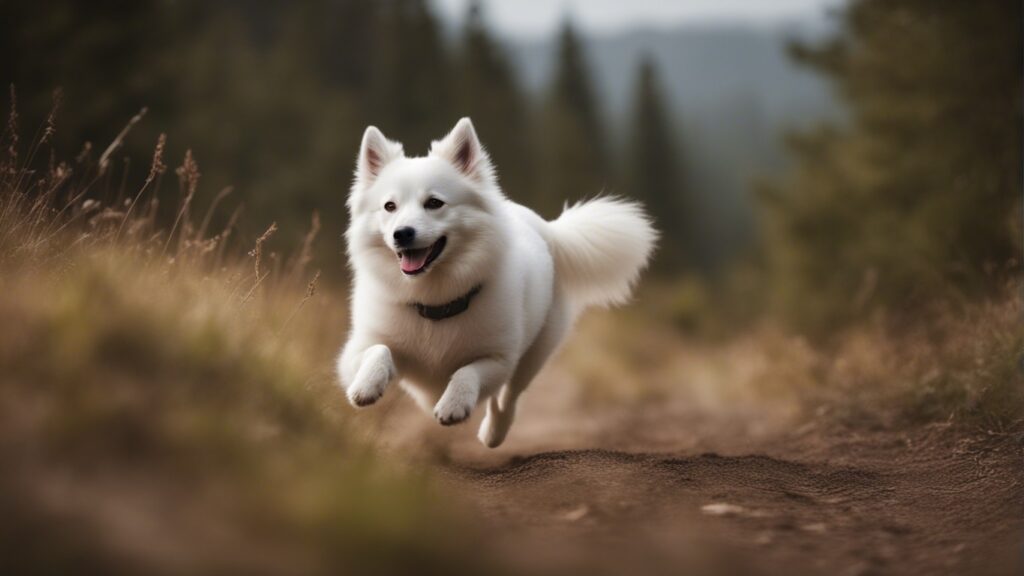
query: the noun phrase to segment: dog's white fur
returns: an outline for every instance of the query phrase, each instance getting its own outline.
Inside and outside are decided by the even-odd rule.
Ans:
[[[479,402],[487,400],[487,412],[477,435],[484,445],[495,448],[504,441],[514,418],[517,399],[565,337],[576,318],[587,307],[625,303],[656,242],[656,233],[639,203],[605,197],[567,207],[558,219],[548,222],[529,209],[502,196],[491,163],[469,119],[463,117],[445,138],[434,142],[427,157],[407,158],[400,144],[387,140],[377,128],[370,126],[364,133],[348,203],[351,221],[346,236],[350,265],[354,275],[351,334],[336,363],[340,379],[353,406],[367,406],[377,400],[396,381],[444,425],[465,421]],[[392,234],[398,227],[414,227],[418,246],[430,246],[444,235],[447,243],[439,257],[421,274],[409,277],[400,270]],[[463,314],[437,321],[421,317],[412,304],[441,305],[459,299],[478,285],[482,287]],[[442,208],[428,209],[423,205],[430,196],[445,202]],[[392,212],[383,209],[386,202],[396,203]]]

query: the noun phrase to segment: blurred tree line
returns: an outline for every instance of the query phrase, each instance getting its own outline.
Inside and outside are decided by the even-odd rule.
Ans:
[[[504,49],[488,30],[480,1],[471,3],[461,30],[449,38],[426,0],[328,0],[247,2],[243,0],[50,0],[48,2],[0,2],[0,48],[7,56],[1,78],[17,87],[22,120],[46,118],[52,88],[62,87],[65,104],[58,123],[57,143],[68,157],[77,154],[83,142],[92,141],[97,155],[139,108],[148,107],[148,115],[126,142],[126,182],[144,180],[158,132],[169,133],[167,162],[173,167],[190,147],[199,161],[207,203],[222,188],[232,186],[231,200],[244,205],[243,236],[250,238],[277,220],[286,246],[300,243],[314,211],[323,212],[322,267],[340,274],[345,197],[362,129],[372,123],[406,146],[407,154],[422,154],[462,116],[471,116],[496,163],[507,195],[553,218],[565,202],[608,192],[644,198],[667,236],[657,267],[667,275],[696,260],[686,255],[687,205],[673,136],[676,129],[662,102],[655,68],[649,61],[638,67],[634,126],[628,147],[609,143],[599,94],[593,89],[582,40],[568,22],[559,33],[558,62],[546,95],[537,102],[527,96]],[[161,197],[162,209],[172,218],[178,199]]]
[[[854,0],[841,14],[841,33],[823,45],[794,45],[793,56],[831,79],[849,111],[845,121],[792,136],[790,145],[797,164],[788,176],[766,188],[765,253],[776,309],[806,328],[822,328],[878,310],[920,312],[922,303],[963,301],[990,293],[1019,270],[1021,249],[1022,145],[1022,76],[1021,3],[1017,0]]]
[[[167,163],[174,167],[191,147],[204,174],[197,211],[225,187],[234,187],[224,206],[244,204],[241,237],[247,242],[276,220],[282,229],[275,240],[283,248],[300,244],[314,210],[322,213],[317,267],[341,275],[344,201],[362,128],[372,123],[419,155],[462,116],[471,116],[496,162],[507,195],[553,218],[564,203],[605,192],[634,196],[646,202],[664,235],[654,270],[664,276],[708,272],[707,246],[700,246],[707,222],[680,162],[690,156],[679,137],[688,133],[671,115],[654,61],[642,59],[635,64],[631,107],[624,132],[610,127],[601,92],[595,90],[583,39],[568,21],[558,33],[556,63],[541,96],[531,97],[518,77],[510,54],[487,26],[484,4],[472,2],[459,30],[446,30],[426,0],[269,0],[257,3],[240,0],[51,0],[40,2],[0,2],[0,49],[6,54],[0,79],[16,85],[25,141],[50,111],[52,89],[61,86],[64,94],[56,138],[62,157],[74,157],[88,140],[97,156],[142,106],[150,111],[126,142],[125,161],[109,179],[131,187],[145,179],[158,132],[169,133]],[[1012,0],[854,0],[841,11],[838,33],[829,42],[792,47],[792,57],[831,80],[847,111],[842,119],[789,137],[792,169],[763,188],[758,267],[733,274],[734,281],[687,301],[690,311],[769,308],[806,327],[830,326],[880,309],[899,310],[936,299],[971,298],[990,292],[1020,253],[1022,47],[1020,3]],[[161,204],[169,219],[174,217],[177,187],[164,183]]]

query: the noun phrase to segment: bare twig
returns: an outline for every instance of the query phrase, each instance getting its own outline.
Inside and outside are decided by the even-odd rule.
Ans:
[[[168,236],[161,254],[165,254],[168,247],[174,236],[180,222],[185,219],[187,224],[187,215],[198,186],[198,182],[201,175],[199,171],[198,166],[193,157],[191,149],[187,149],[183,163],[176,171],[182,186],[186,190],[186,194]],[[182,243],[179,240],[179,252]],[[188,230],[187,225],[183,230]]]
[[[249,300],[269,273],[264,274],[261,269],[262,256],[263,252],[262,248],[264,243],[277,231],[277,225],[274,221],[270,226],[257,240],[254,249],[248,253],[254,258],[255,282],[249,291],[242,300],[243,305]]]
[[[148,110],[145,106],[136,115],[131,118],[127,124],[114,139],[100,157],[98,164],[98,168],[101,174],[105,172],[109,162],[110,156],[123,145],[125,138],[131,129],[144,117]]]
[[[129,219],[134,208],[139,199],[154,179],[165,172],[166,166],[163,162],[163,155],[166,145],[166,134],[161,133],[158,139],[154,153],[150,172],[146,180],[132,201],[122,221],[114,238],[115,241],[119,238],[125,224]]]
[[[279,338],[285,331],[292,321],[301,310],[310,298],[315,295],[318,281],[322,272],[318,269],[307,286],[306,292],[304,296],[297,306],[291,313],[282,326],[278,334]]]

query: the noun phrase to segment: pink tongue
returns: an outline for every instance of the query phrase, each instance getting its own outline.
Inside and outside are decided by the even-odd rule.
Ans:
[[[417,250],[411,254],[407,252],[403,254],[400,262],[400,266],[403,272],[409,273],[416,272],[424,266],[429,254],[429,250]]]

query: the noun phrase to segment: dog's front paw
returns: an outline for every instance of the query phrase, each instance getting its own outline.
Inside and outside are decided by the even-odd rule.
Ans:
[[[381,398],[394,374],[394,369],[389,350],[384,345],[370,349],[366,352],[363,362],[352,385],[347,389],[346,394],[350,403],[356,407],[365,407],[373,404]]]
[[[451,426],[462,422],[468,419],[477,401],[479,393],[475,386],[462,386],[452,383],[445,392],[434,409],[434,416],[443,426]]]
[[[354,386],[348,390],[347,396],[351,404],[356,407],[366,407],[373,404],[382,397],[386,387],[382,385],[375,384],[357,388]]]

